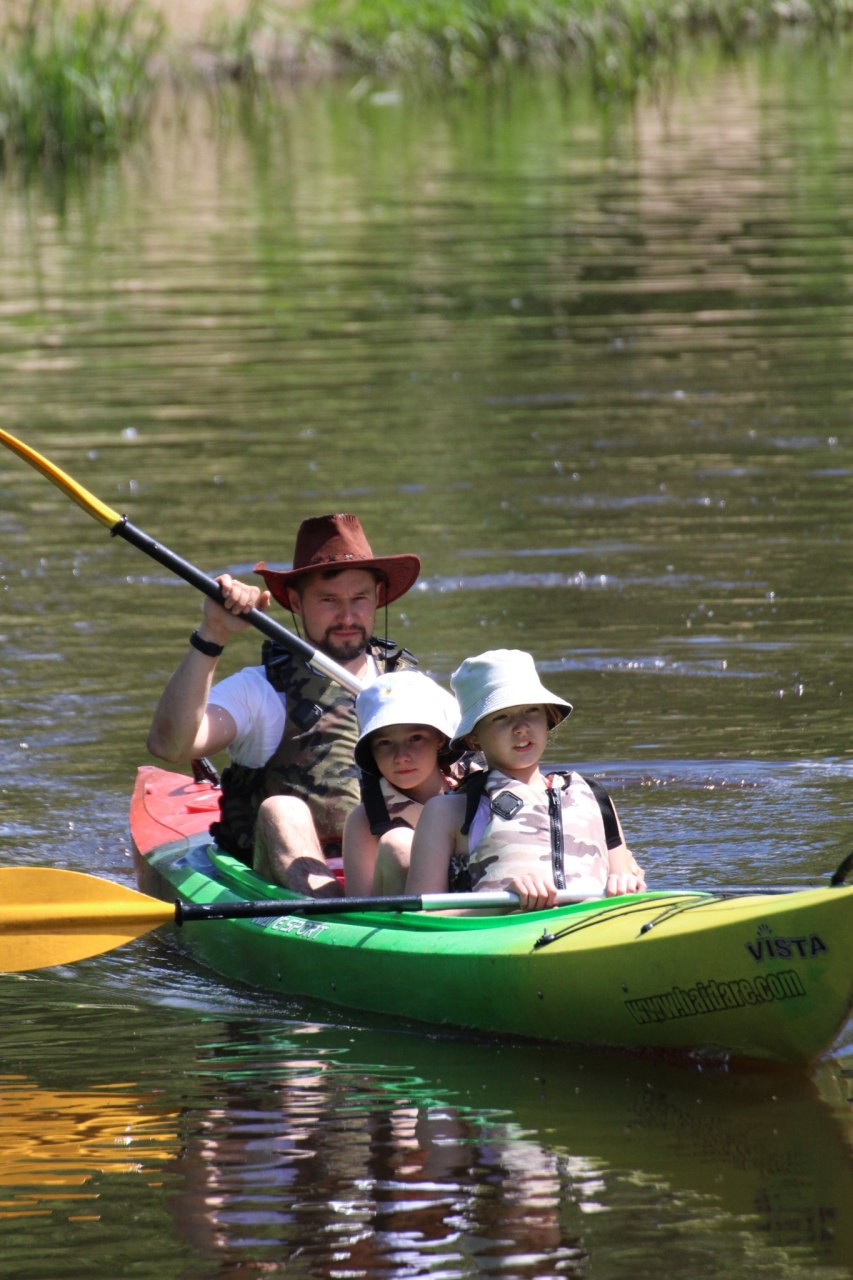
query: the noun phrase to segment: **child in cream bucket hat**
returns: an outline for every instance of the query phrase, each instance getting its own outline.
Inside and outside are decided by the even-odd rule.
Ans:
[[[555,905],[560,890],[570,901],[645,890],[644,876],[627,846],[612,802],[602,787],[575,772],[544,774],[540,767],[550,731],[572,713],[572,705],[543,685],[530,654],[520,650],[496,649],[466,659],[453,674],[450,682],[460,705],[460,718],[450,745],[481,751],[487,768],[470,774],[455,793],[441,794],[427,802],[413,841],[405,892],[415,894],[504,889],[516,893],[521,909],[543,909]]]
[[[453,759],[457,759],[462,750],[451,750],[449,744],[455,733],[459,715],[459,709],[455,698],[434,681],[419,671],[403,670],[382,675],[366,686],[356,698],[356,712],[359,728],[359,735],[355,749],[355,759],[361,770],[379,775],[380,771],[371,748],[371,737],[380,730],[405,724],[430,726],[444,739],[440,750]]]
[[[487,652],[465,660],[450,678],[459,706],[461,715],[453,739],[460,745],[474,729],[480,719],[492,712],[513,706],[528,704],[542,704],[548,708],[550,727],[555,726],[572,713],[572,705],[543,686],[531,655],[521,650],[500,649]]]
[[[464,750],[450,745],[459,718],[455,698],[422,672],[407,670],[388,673],[369,683],[355,699],[359,733],[354,755],[361,772],[362,802],[350,814],[344,827],[343,852],[346,894],[401,893],[405,882],[413,833],[425,802],[451,785],[445,772]]]

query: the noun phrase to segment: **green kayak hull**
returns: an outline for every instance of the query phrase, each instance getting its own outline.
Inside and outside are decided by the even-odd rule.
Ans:
[[[178,930],[181,943],[196,960],[223,976],[268,991],[395,1018],[498,1035],[633,1050],[710,1055],[802,1066],[826,1052],[843,1030],[853,1005],[853,886],[723,898],[701,893],[654,893],[575,904],[542,912],[466,917],[378,911],[187,922]],[[214,786],[148,766],[140,770],[131,806],[131,825],[141,888],[162,898],[199,903],[224,903],[290,896],[214,846],[206,831],[218,803]]]

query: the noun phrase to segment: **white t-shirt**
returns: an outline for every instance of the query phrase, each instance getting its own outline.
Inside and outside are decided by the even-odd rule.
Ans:
[[[244,668],[214,685],[208,702],[229,712],[235,723],[237,732],[227,752],[234,762],[252,768],[260,768],[273,754],[281,741],[286,721],[286,701],[284,695],[276,691],[267,679],[262,665]],[[369,667],[365,682],[379,676],[379,669],[374,659],[368,655]]]
[[[215,684],[211,691],[209,703],[219,706],[230,714],[236,725],[236,735],[229,746],[228,753],[233,761],[251,768],[260,768],[275,751],[283,735],[286,719],[286,705],[284,696],[276,691],[267,679],[262,665],[245,668]]]

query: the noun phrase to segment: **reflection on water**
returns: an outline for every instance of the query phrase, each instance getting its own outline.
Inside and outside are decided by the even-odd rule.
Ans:
[[[220,1104],[187,1146],[188,1184],[180,1215],[197,1248],[229,1251],[236,1245],[300,1254],[319,1273],[332,1264],[368,1275],[394,1274],[427,1261],[458,1273],[473,1265],[484,1274],[501,1273],[509,1261],[515,1275],[537,1277],[550,1270],[577,1275],[586,1255],[579,1237],[563,1222],[573,1198],[590,1193],[598,1176],[582,1157],[564,1162],[503,1121],[483,1125],[479,1115],[446,1104],[441,1089],[435,1098],[390,1067],[341,1064],[309,1042],[308,1057],[287,1042],[278,1048],[234,1045],[217,1047],[215,1068],[220,1076]],[[316,1218],[315,1188],[323,1187],[325,1222],[312,1240],[311,1224]]]
[[[742,1216],[759,1255],[807,1245],[812,1259],[828,1265],[845,1260],[853,1241],[844,1223],[844,1198],[853,1188],[842,1137],[808,1084],[782,1079],[770,1093],[763,1079],[694,1076],[624,1061],[461,1043],[382,1038],[381,1066],[358,1061],[357,1051],[344,1053],[319,1026],[301,1047],[294,1039],[248,1042],[237,1039],[210,1046],[220,1105],[186,1153],[206,1174],[183,1207],[183,1221],[210,1226],[219,1248],[251,1242],[291,1249],[316,1212],[312,1188],[324,1186],[331,1209],[325,1237],[303,1246],[318,1273],[332,1260],[360,1274],[394,1274],[403,1261],[444,1267],[452,1274],[499,1274],[509,1266],[517,1275],[585,1274],[588,1262],[611,1266],[643,1252],[660,1229],[672,1232],[670,1264],[686,1266],[696,1245],[695,1229]],[[720,1242],[727,1275],[747,1274],[738,1244]],[[612,1240],[610,1214],[639,1219],[623,1240]],[[834,1090],[838,1078],[827,1070],[826,1086]],[[772,1128],[785,1115],[784,1136]],[[690,1229],[681,1220],[689,1205]]]
[[[853,1249],[848,1207],[853,1186],[848,1080],[837,1064],[827,1063],[814,1075],[700,1072],[635,1058],[396,1033],[374,1027],[290,1021],[270,1006],[240,1012],[233,994],[208,980],[204,1010],[185,970],[151,972],[165,1004],[128,1010],[115,967],[100,974],[98,1006],[81,1006],[63,1036],[67,1065],[36,1060],[55,1020],[58,989],[49,975],[32,979],[35,1047],[18,1049],[31,1077],[4,1132],[15,1138],[2,1198],[16,1216],[53,1209],[42,1228],[45,1253],[32,1257],[10,1220],[2,1227],[7,1274],[36,1277],[59,1244],[78,1249],[96,1218],[102,1227],[90,1274],[114,1275],[124,1250],[117,1228],[132,1215],[134,1251],[159,1276],[229,1275],[242,1266],[278,1274],[329,1275],[631,1275],[654,1267],[663,1240],[672,1274],[840,1277]],[[110,1039],[113,1074],[135,1082],[93,1087],[97,1039]],[[22,1135],[31,1124],[43,1136],[28,1149]],[[53,1163],[42,1172],[37,1156],[53,1147]],[[181,1011],[183,989],[197,1011]],[[75,1200],[75,1170],[85,1202]]]
[[[158,1167],[156,1162],[176,1155],[174,1133],[169,1134],[169,1124],[177,1117],[151,1107],[151,1100],[125,1092],[120,1086],[80,1092],[41,1088],[25,1078],[0,1075],[0,1188],[18,1191],[8,1199],[0,1189],[0,1219],[48,1213],[44,1202],[46,1189],[52,1201],[98,1199],[94,1193],[79,1194],[63,1188],[81,1188],[90,1181],[94,1173],[138,1173]]]
[[[287,563],[298,519],[321,510],[357,509],[377,550],[421,552],[422,583],[392,610],[387,625],[442,681],[466,654],[497,645],[527,647],[576,712],[552,744],[555,758],[599,771],[614,793],[629,838],[658,884],[821,883],[849,849],[850,413],[851,98],[842,54],[784,50],[723,68],[699,62],[690,84],[623,117],[547,81],[524,76],[441,103],[376,101],[341,84],[301,87],[253,114],[217,115],[203,99],[167,104],[154,144],[62,191],[0,187],[0,419],[109,504],[207,570],[248,570],[258,558]],[[278,1271],[282,1274],[595,1274],[631,1278],[667,1266],[674,1274],[837,1278],[850,1263],[850,1032],[812,1079],[694,1075],[647,1063],[570,1061],[548,1052],[395,1037],[380,1029],[312,1028],[301,1006],[272,1008],[182,965],[154,938],[55,975],[0,980],[1,1069],[47,1143],[51,1125],[99,1219],[95,1237],[55,1212],[36,1252],[17,1219],[3,1221],[0,1271],[41,1279],[79,1256],[87,1277],[126,1274],[128,1257],[159,1277]],[[11,455],[0,459],[0,861],[57,864],[131,881],[125,807],[153,704],[197,617],[198,598],[86,516]],[[128,1150],[104,1148],[138,1108],[144,1175],[128,1174]],[[44,1204],[58,1157],[3,1191]],[[223,672],[255,656],[251,636],[224,659]],[[97,1154],[88,1147],[87,1107],[97,1109]]]

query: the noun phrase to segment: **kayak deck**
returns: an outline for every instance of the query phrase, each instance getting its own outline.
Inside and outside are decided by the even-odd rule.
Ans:
[[[186,923],[180,938],[196,959],[223,975],[274,992],[417,1021],[535,1039],[626,1048],[709,1053],[803,1066],[830,1047],[853,1007],[853,888],[830,888],[783,894],[721,898],[699,893],[651,893],[564,906],[549,911],[490,916],[447,917],[418,913],[360,912]],[[149,766],[140,770],[131,808],[131,825],[143,890],[199,903],[291,897],[212,845],[206,831],[217,807],[215,788]]]

